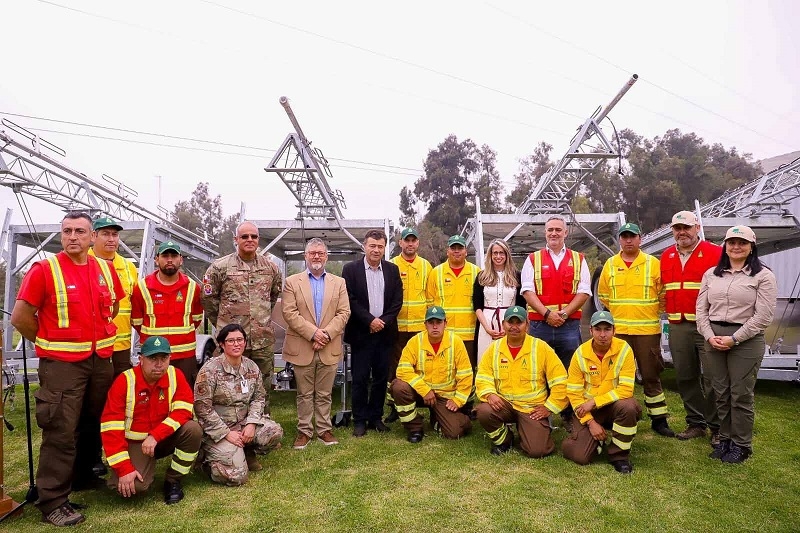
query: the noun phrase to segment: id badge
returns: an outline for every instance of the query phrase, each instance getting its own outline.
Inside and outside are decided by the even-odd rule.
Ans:
[[[248,393],[249,391],[249,387],[247,381],[243,378],[242,377],[240,384],[241,382],[241,392],[244,393]]]

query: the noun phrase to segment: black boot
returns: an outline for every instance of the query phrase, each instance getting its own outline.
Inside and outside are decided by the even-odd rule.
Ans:
[[[399,420],[399,414],[397,411],[394,403],[393,403],[389,405],[390,409],[390,412],[388,416],[384,419],[384,423],[389,424],[395,422]]]

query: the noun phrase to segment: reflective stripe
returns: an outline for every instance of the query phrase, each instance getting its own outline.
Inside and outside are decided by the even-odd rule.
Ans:
[[[52,256],[47,259],[50,266],[51,275],[53,279],[55,288],[56,304],[59,328],[69,328],[69,319],[67,305],[68,304],[65,280],[56,255]]]
[[[46,350],[68,352],[84,352],[92,350],[92,342],[77,342],[55,341],[49,341],[36,336],[35,345]]]
[[[127,460],[130,460],[130,457],[128,451],[123,451],[106,458],[109,466],[113,466]]]
[[[181,474],[188,474],[190,470],[191,466],[191,465],[185,466],[187,465],[182,465],[179,463],[174,459],[173,459],[170,465],[170,468]]]
[[[177,448],[174,451],[174,455],[180,460],[190,462],[195,460],[199,452],[194,452],[192,453],[181,450]]]
[[[632,443],[633,442],[625,442],[621,441],[615,437],[612,437],[611,442],[623,450],[630,450]]]
[[[164,424],[173,429],[173,431],[177,431],[180,427],[180,424],[172,418],[171,417],[167,417],[161,422]]]
[[[186,402],[178,400],[177,400],[171,404],[171,410],[182,409],[189,411],[191,413],[193,413],[193,404]]]
[[[123,432],[125,428],[124,425],[124,421],[108,421],[101,424],[100,429],[101,432],[114,431],[118,430]]]
[[[648,403],[656,403],[665,402],[666,400],[665,395],[662,391],[662,393],[656,396],[650,397],[645,395],[645,402]]]
[[[487,433],[490,438],[494,444],[499,445],[503,443],[506,439],[508,434],[508,429],[504,423],[501,427],[494,431]]]
[[[619,433],[619,434],[631,436],[637,434],[637,426],[628,427],[619,425],[615,422],[612,427],[612,431]]]
[[[669,413],[668,412],[668,408],[666,406],[662,407],[652,408],[648,406],[647,411],[648,409],[648,414],[651,416],[656,416]]]

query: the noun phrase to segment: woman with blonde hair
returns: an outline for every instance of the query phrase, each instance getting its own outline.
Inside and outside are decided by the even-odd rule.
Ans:
[[[516,305],[525,307],[526,303],[524,299],[518,292],[521,284],[520,274],[511,257],[511,249],[504,240],[496,239],[488,245],[484,262],[484,268],[476,278],[473,290],[473,306],[477,319],[477,361],[479,362],[491,342],[505,335],[502,325],[503,316],[507,308]]]

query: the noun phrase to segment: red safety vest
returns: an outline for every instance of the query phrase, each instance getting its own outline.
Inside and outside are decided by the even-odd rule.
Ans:
[[[47,298],[44,304],[38,311],[38,329],[35,343],[37,356],[43,358],[49,357],[66,362],[77,362],[86,359],[95,351],[102,358],[111,357],[116,336],[116,327],[112,320],[113,308],[115,299],[113,278],[107,262],[88,255],[87,264],[89,278],[97,290],[87,293],[81,278],[85,273],[63,251],[39,262],[43,270]]]
[[[665,288],[666,310],[670,323],[679,323],[684,320],[689,321],[696,321],[696,303],[700,288],[703,275],[708,269],[716,266],[720,258],[722,251],[721,247],[707,241],[701,241],[688,259],[685,266],[681,265],[680,257],[675,244],[663,252],[660,262],[661,278]]]
[[[142,343],[150,336],[163,336],[169,341],[171,349],[171,360],[177,360],[196,356],[196,328],[202,320],[202,310],[198,284],[183,274],[179,274],[179,279],[174,285],[166,286],[159,282],[154,272],[138,282],[134,289],[132,299],[132,324],[140,334]]]
[[[584,259],[583,255],[568,248],[557,270],[549,252],[545,249],[530,253],[529,258],[534,270],[535,292],[542,303],[551,311],[559,311],[568,305],[575,296],[580,281],[581,263]],[[544,320],[544,316],[536,312],[532,307],[528,306],[528,319],[540,321]],[[582,310],[578,309],[568,317],[572,319],[580,319]]]

